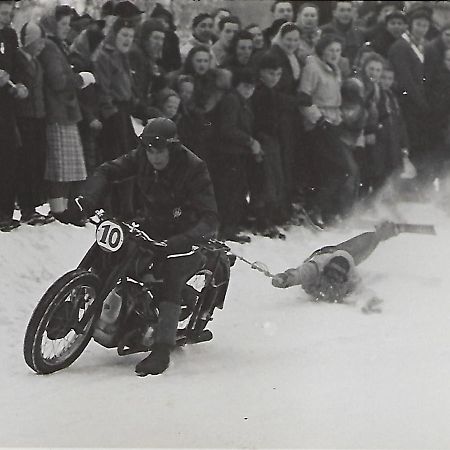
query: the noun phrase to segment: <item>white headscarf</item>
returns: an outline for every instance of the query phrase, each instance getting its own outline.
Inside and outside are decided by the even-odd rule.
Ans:
[[[300,78],[300,71],[301,73],[300,65],[295,52],[291,53],[287,53],[284,48],[282,44],[282,35],[283,29],[287,26],[293,25],[298,28],[296,24],[292,22],[287,22],[282,25],[277,33],[272,40],[272,45],[275,44],[279,46],[284,52],[289,60],[291,67],[294,79],[297,80]]]

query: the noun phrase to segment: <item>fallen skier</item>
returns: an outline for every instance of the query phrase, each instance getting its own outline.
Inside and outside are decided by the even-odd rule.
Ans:
[[[356,268],[360,263],[367,259],[381,242],[398,235],[402,230],[399,225],[389,222],[384,222],[373,232],[367,232],[334,246],[327,246],[316,251],[304,261],[302,265],[296,268],[291,268],[282,273],[276,274],[272,279],[272,286],[279,288],[285,288],[300,285],[306,293],[312,296],[314,300],[341,303],[346,296],[355,291],[360,281]]]

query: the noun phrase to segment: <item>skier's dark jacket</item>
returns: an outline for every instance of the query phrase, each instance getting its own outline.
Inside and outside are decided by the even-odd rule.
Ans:
[[[145,149],[139,147],[131,152],[111,161],[103,163],[87,181],[84,196],[92,208],[98,207],[109,183],[135,176],[135,183],[138,200],[142,202],[143,206],[144,221],[143,226],[151,235],[155,239],[171,239],[173,245],[180,251],[206,238],[215,237],[218,226],[218,219],[217,208],[212,184],[206,164],[188,149],[180,144],[174,144],[170,150],[170,158],[168,166],[163,171],[156,171],[147,159]]]

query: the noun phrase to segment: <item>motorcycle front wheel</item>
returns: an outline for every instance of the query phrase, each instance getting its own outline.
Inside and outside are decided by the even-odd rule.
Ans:
[[[80,330],[80,325],[84,315],[94,301],[98,292],[99,281],[96,275],[83,269],[77,269],[65,274],[54,283],[41,298],[32,315],[27,328],[24,341],[24,357],[28,366],[38,374],[49,374],[65,368],[72,364],[81,354],[91,339],[100,311],[94,313]]]

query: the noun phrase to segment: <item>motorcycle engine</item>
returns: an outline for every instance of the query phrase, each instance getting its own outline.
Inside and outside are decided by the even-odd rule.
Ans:
[[[111,348],[119,346],[134,347],[151,346],[154,326],[157,321],[157,315],[152,305],[152,299],[149,293],[139,285],[131,282],[126,282],[112,290],[105,300],[101,314],[94,332],[94,340],[107,348]]]

